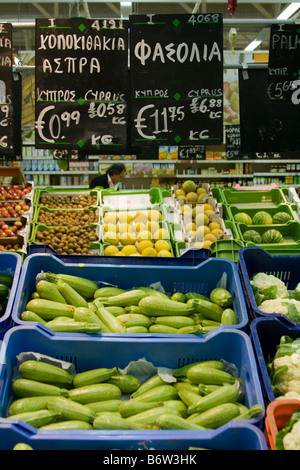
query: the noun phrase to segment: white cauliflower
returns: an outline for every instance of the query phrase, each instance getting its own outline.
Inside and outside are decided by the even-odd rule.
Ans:
[[[281,376],[279,381],[276,382],[276,387],[279,392],[283,395],[289,392],[295,392],[300,394],[300,354],[294,353],[289,356],[284,356],[274,359],[273,364],[274,369],[275,373],[278,368],[283,366],[287,366],[287,371]]]
[[[254,286],[259,289],[264,289],[273,286],[277,286],[277,293],[276,298],[288,298],[289,294],[286,286],[285,283],[278,278],[272,275],[267,274],[262,272],[258,272],[260,273],[255,274],[250,282],[252,286]]]
[[[286,434],[283,438],[283,443],[285,451],[286,450],[300,450],[300,421],[299,421],[294,424],[294,425],[291,431]]]
[[[300,301],[298,301],[294,299],[282,299],[276,298],[278,299],[272,299],[263,301],[259,306],[259,309],[265,313],[269,313],[274,314],[272,313],[288,315],[289,311],[287,306],[281,304],[289,303],[294,304],[300,315]]]
[[[283,399],[296,399],[300,401],[300,393],[294,392],[296,391],[291,391],[286,393],[282,396],[277,397],[276,400]]]

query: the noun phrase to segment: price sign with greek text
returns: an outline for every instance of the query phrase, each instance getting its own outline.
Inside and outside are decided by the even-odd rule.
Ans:
[[[241,144],[240,137],[240,126],[238,125],[226,125],[225,127],[226,143],[226,155],[228,160],[230,159],[234,160],[235,159],[239,159],[241,155],[241,151],[240,148]]]
[[[131,84],[131,144],[136,145],[179,145],[220,144],[223,140],[223,47],[222,14],[197,14],[167,15],[163,14],[135,15],[130,16]]]
[[[83,153],[118,153],[126,149],[127,143],[127,89],[128,49],[128,22],[121,20],[91,20],[78,18],[74,19],[36,19],[36,82],[35,97],[36,101],[35,132],[35,148],[43,148],[77,150]]]
[[[13,143],[13,115],[12,92],[13,81],[12,64],[12,25],[9,23],[0,23],[0,155],[6,155],[10,156],[14,154]]]
[[[278,25],[272,25],[271,29],[269,55],[268,74],[267,99],[274,101],[288,101],[296,105],[300,105],[300,24],[280,24]]]

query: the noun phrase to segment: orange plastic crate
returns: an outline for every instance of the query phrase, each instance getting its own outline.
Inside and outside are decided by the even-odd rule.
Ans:
[[[271,402],[266,409],[265,428],[266,439],[271,450],[276,450],[276,436],[279,431],[284,428],[294,412],[298,411],[300,408],[300,401],[296,399],[280,399]]]

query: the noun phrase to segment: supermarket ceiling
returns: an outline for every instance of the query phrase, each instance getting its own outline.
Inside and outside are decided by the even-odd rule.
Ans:
[[[253,41],[257,41],[255,51],[266,51],[269,47],[269,27],[288,6],[293,5],[295,9],[288,15],[289,19],[300,23],[300,3],[280,2],[268,0],[262,2],[238,0],[234,15],[229,12],[228,7],[233,0],[205,0],[197,3],[167,1],[163,2],[154,1],[124,2],[111,1],[107,2],[92,0],[87,1],[79,0],[58,0],[54,2],[43,0],[36,2],[30,2],[26,0],[14,0],[6,1],[0,0],[0,22],[12,22],[14,27],[14,44],[16,52],[34,50],[34,30],[33,25],[36,18],[69,18],[79,16],[92,19],[97,18],[105,19],[126,18],[131,14],[164,13],[169,14],[210,13],[214,12],[223,14],[224,24],[224,50],[231,50],[233,36],[235,41],[234,47],[235,51],[244,51]],[[237,35],[231,35],[232,31]]]

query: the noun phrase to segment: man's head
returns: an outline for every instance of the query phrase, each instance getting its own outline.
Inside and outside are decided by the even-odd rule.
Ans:
[[[116,184],[120,182],[125,175],[126,171],[126,168],[124,164],[122,163],[113,163],[115,164],[111,165],[107,171],[108,174],[114,184]]]

